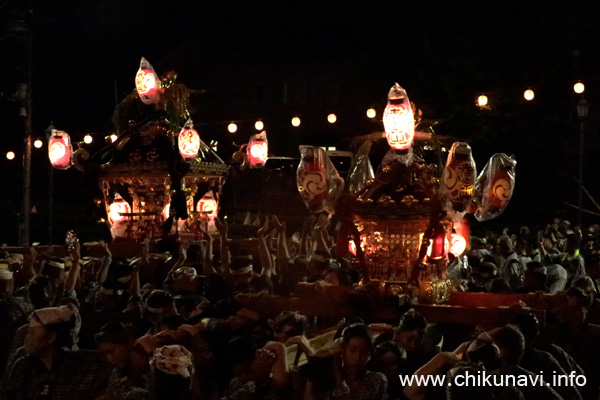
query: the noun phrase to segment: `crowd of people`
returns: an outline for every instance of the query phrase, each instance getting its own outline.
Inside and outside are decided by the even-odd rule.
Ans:
[[[231,241],[228,222],[215,217],[215,229],[204,228],[201,241],[186,244],[166,239],[143,242],[136,257],[126,258],[113,255],[109,243],[98,242],[101,258],[85,255],[89,248],[75,241],[67,257],[56,257],[33,246],[23,253],[5,253],[0,261],[0,400],[41,399],[232,399],[349,399],[370,400],[393,399],[600,399],[600,324],[600,302],[597,298],[598,256],[595,246],[600,230],[597,224],[584,230],[558,219],[537,233],[525,226],[517,232],[492,232],[470,238],[470,246],[462,257],[449,256],[448,275],[459,292],[524,293],[541,292],[564,297],[563,305],[547,310],[544,322],[526,308],[516,306],[513,318],[504,326],[464,326],[433,323],[410,307],[397,321],[375,321],[367,314],[361,318],[317,319],[289,309],[271,320],[259,310],[243,307],[249,297],[273,298],[294,296],[300,285],[320,293],[330,287],[358,285],[362,271],[340,255],[332,236],[334,228],[326,216],[308,218],[299,232],[289,232],[286,224],[274,215],[245,221],[247,229],[255,233],[251,251]],[[310,338],[328,325],[336,331],[332,342],[321,348],[313,348]],[[502,384],[451,385],[467,377],[484,374],[503,379]],[[288,349],[295,345],[305,356],[306,362],[290,362]],[[424,384],[413,377],[443,376],[445,385]],[[539,384],[518,385],[521,377],[539,377]],[[584,381],[557,381],[556,376],[586,377]]]

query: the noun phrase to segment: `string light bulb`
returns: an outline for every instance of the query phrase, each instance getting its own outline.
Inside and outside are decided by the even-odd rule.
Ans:
[[[233,122],[231,122],[228,126],[228,131],[231,133],[235,133],[237,130],[237,125]]]
[[[42,147],[43,145],[43,144],[42,140],[38,139],[34,141],[34,147],[38,149]]]
[[[332,113],[330,114],[329,114],[327,118],[328,122],[332,124],[336,122],[337,121],[337,117],[336,114]]]
[[[84,143],[89,144],[91,144],[93,140],[92,136],[88,134],[84,136]],[[112,138],[111,139],[112,141]],[[113,141],[114,143],[114,140]]]
[[[264,128],[264,123],[260,120],[259,120],[255,122],[255,129],[258,131],[262,131]]]
[[[477,104],[479,107],[483,107],[487,106],[488,102],[488,97],[485,95],[483,94],[479,96],[477,100]]]
[[[12,151],[10,151],[6,153],[6,158],[9,160],[13,160],[15,157],[15,153]]]
[[[578,94],[582,94],[584,92],[585,88],[585,86],[582,82],[578,81],[578,82],[574,84],[573,88],[574,92]]]
[[[374,118],[376,115],[376,110],[373,108],[369,108],[366,113],[367,117],[370,118]]]
[[[300,118],[296,116],[292,118],[291,122],[294,127],[298,127],[299,126],[301,122]]]
[[[528,89],[524,92],[524,96],[525,100],[529,101],[533,100],[534,96],[534,91],[530,89]]]

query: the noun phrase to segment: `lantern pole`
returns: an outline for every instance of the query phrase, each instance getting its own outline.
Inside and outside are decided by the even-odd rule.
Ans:
[[[26,96],[20,111],[20,115],[24,118],[24,145],[25,149],[24,154],[23,194],[22,212],[23,216],[22,222],[23,226],[20,240],[22,245],[29,246],[30,219],[31,207],[30,203],[31,187],[31,164],[32,142],[32,98],[33,64],[33,20],[32,9],[29,10],[30,16],[29,27],[26,40],[27,56],[26,91]]]
[[[53,184],[54,166],[50,165],[49,173],[48,186],[48,245],[53,245],[53,194],[54,188]],[[49,143],[52,132],[55,128],[52,121],[49,126],[46,128],[45,132],[47,140],[47,143]]]
[[[584,138],[585,120],[588,114],[589,108],[589,103],[582,97],[577,104],[577,113],[580,121],[579,128],[579,175],[578,198],[578,208],[577,223],[580,228],[582,227],[582,204],[583,182],[583,175],[584,153]]]

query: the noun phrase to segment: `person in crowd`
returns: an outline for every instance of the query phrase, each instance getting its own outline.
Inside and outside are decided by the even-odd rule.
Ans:
[[[519,288],[523,285],[524,274],[525,268],[514,249],[512,241],[509,236],[503,235],[498,240],[498,263],[500,275],[508,284],[511,290],[515,290]]]
[[[566,236],[565,245],[565,250],[556,254],[552,254],[548,252],[541,246],[542,250],[543,260],[544,264],[560,264],[567,272],[567,282],[566,287],[569,287],[572,281],[577,277],[586,275],[584,260],[580,253],[579,246],[579,239],[575,233],[571,233]]]
[[[78,309],[71,304],[62,306],[46,308],[35,310],[30,317],[25,338],[25,348],[26,356],[19,358],[12,366],[0,390],[0,399],[38,399],[42,398],[55,399],[93,399],[102,393],[106,387],[111,370],[101,360],[99,352],[89,351],[67,351],[63,349],[73,347],[73,331],[76,325]]]

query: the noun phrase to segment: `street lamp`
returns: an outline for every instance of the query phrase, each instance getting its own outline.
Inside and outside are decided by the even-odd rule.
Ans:
[[[583,173],[584,151],[584,130],[585,120],[587,117],[589,109],[589,103],[584,99],[586,98],[581,98],[577,104],[577,112],[580,122],[579,132],[580,136],[579,147],[579,176],[578,199],[578,220],[577,220],[579,227],[581,227],[582,221],[582,203],[583,181]]]

